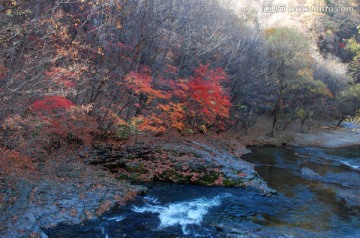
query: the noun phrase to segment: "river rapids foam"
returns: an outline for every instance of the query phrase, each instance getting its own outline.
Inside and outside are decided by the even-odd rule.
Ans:
[[[182,229],[183,235],[188,235],[190,231],[189,232],[188,225],[200,225],[204,217],[208,212],[210,208],[215,207],[221,205],[222,198],[223,199],[231,196],[231,194],[225,193],[226,194],[219,195],[212,198],[204,198],[204,197],[188,201],[184,201],[180,202],[172,203],[162,206],[148,203],[144,206],[140,207],[135,206],[131,209],[135,212],[140,213],[155,213],[159,214],[160,223],[159,228],[160,229],[173,226],[180,225]]]

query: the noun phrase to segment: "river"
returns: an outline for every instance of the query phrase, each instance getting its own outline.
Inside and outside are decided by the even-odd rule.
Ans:
[[[263,196],[259,192],[249,188],[235,188],[207,187],[161,183],[154,183],[149,185],[149,193],[145,196],[139,196],[131,203],[114,209],[100,218],[82,225],[72,226],[62,225],[44,231],[50,237],[105,237],[109,238],[124,237],[257,237],[360,237],[360,146],[339,149],[305,148],[251,148],[253,153],[246,155],[243,159],[257,165],[257,171],[270,187],[278,191],[277,195]]]

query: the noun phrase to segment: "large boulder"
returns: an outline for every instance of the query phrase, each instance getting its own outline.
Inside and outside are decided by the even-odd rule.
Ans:
[[[88,162],[92,164],[100,164],[114,173],[117,173],[119,177],[139,181],[154,181],[158,180],[171,182],[211,186],[250,186],[260,190],[263,194],[270,194],[276,192],[269,188],[254,169],[254,165],[243,160],[227,150],[218,148],[194,141],[177,140],[173,139],[165,142],[160,140],[151,143],[139,142],[120,148],[98,148]]]

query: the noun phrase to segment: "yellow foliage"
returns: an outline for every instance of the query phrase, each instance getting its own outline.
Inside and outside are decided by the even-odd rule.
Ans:
[[[354,117],[346,119],[346,121],[355,123],[360,125],[360,110],[359,108],[356,112],[356,115]]]
[[[207,127],[204,125],[200,125],[200,128],[202,132],[206,133],[207,131]]]
[[[306,111],[302,108],[300,109],[296,112],[297,117],[301,119],[304,119],[306,116]]]
[[[314,79],[312,70],[308,68],[304,68],[298,71],[298,75],[301,80],[301,81],[293,83],[292,87],[296,88],[297,87],[301,88],[305,88],[310,92],[315,94],[319,94],[325,96],[329,96],[327,97],[333,98],[334,96],[325,83],[319,80]]]

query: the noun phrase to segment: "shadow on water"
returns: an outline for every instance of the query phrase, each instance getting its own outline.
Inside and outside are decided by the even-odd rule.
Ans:
[[[257,165],[256,169],[262,178],[267,181],[268,185],[277,190],[278,194],[270,197],[262,196],[252,189],[190,186],[161,183],[150,184],[150,192],[144,197],[138,197],[131,203],[125,206],[116,208],[101,218],[79,226],[59,226],[45,231],[49,237],[176,237],[226,237],[230,234],[258,237],[278,237],[282,235],[297,237],[360,237],[360,172],[358,168],[360,157],[360,146],[341,149],[300,148],[252,148],[253,153],[245,156],[244,159]]]

